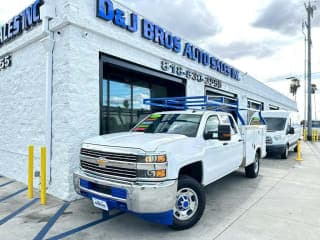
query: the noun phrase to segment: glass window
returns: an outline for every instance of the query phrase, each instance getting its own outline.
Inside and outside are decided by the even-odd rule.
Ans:
[[[204,133],[206,134],[210,132],[213,133],[218,133],[219,120],[217,116],[212,116],[210,117],[209,117],[206,124],[205,131]]]
[[[109,115],[107,119],[109,127],[109,132],[125,131],[129,129],[131,125],[131,88],[130,84],[114,81],[109,82],[110,86],[109,99],[110,102]]]
[[[139,109],[146,110],[150,110],[150,106],[148,105],[144,105],[143,102],[144,99],[152,97],[151,96],[151,91],[148,84],[145,82],[138,82],[133,84],[133,109]]]
[[[131,88],[130,84],[114,81],[110,81],[110,94],[109,92],[110,98],[110,107],[119,108],[120,108],[128,110],[132,107],[130,106],[131,100]]]
[[[266,122],[267,127],[267,131],[272,132],[276,131],[280,131],[284,130],[286,122],[286,118],[266,118],[268,117],[264,118]]]
[[[109,106],[108,105],[108,81],[104,79],[102,82],[102,105],[105,107]]]
[[[143,100],[151,97],[151,91],[149,87],[149,84],[145,82],[135,82],[133,86],[133,112],[132,114],[133,120],[131,127],[135,125],[149,114],[151,113],[150,111],[151,107],[149,105],[145,105],[143,104]]]
[[[221,120],[222,124],[230,125],[231,127],[231,134],[233,135],[237,133],[238,132],[237,129],[236,125],[232,117],[228,115],[224,115],[226,116],[221,116]]]
[[[175,134],[179,134],[184,135],[190,137],[194,137],[196,136],[201,119],[201,115],[189,114],[152,114],[145,119],[132,129],[132,131],[148,133],[156,133]]]

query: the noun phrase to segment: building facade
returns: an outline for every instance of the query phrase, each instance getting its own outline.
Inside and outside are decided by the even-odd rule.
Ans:
[[[34,4],[24,10],[1,27],[0,44],[0,173],[23,182],[27,181],[27,149],[29,144],[35,145],[36,153],[35,169],[39,170],[40,146],[47,146],[47,162],[48,192],[62,199],[69,200],[77,197],[73,191],[72,172],[79,164],[79,152],[82,140],[96,135],[128,130],[140,119],[147,114],[158,110],[142,104],[143,98],[186,96],[225,96],[232,102],[238,102],[241,108],[296,110],[296,103],[288,98],[190,42],[138,14],[115,1],[107,0],[37,0]],[[242,110],[244,117],[250,114],[247,110]],[[39,184],[36,178],[35,187]]]

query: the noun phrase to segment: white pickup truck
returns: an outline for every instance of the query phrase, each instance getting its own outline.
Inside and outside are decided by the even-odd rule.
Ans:
[[[240,130],[232,115],[228,113],[202,110],[186,110],[184,111],[173,111],[151,114],[129,132],[104,135],[85,140],[82,145],[80,159],[80,168],[74,174],[74,185],[77,193],[92,200],[94,205],[107,211],[115,208],[133,213],[147,220],[167,225],[179,230],[189,228],[199,221],[205,208],[206,202],[204,187],[237,170],[241,167],[245,167],[245,175],[249,178],[257,178],[259,171],[259,160],[266,155],[265,134],[265,126],[242,126]]]

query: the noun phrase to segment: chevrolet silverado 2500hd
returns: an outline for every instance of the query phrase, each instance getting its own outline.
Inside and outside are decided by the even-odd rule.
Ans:
[[[175,229],[186,229],[194,225],[201,217],[205,208],[206,202],[204,187],[242,167],[245,167],[245,175],[249,178],[257,178],[259,171],[260,159],[266,155],[265,136],[265,126],[242,126],[241,131],[231,113],[202,110],[186,110],[155,113],[148,116],[129,132],[117,133],[94,137],[83,142],[80,157],[80,169],[74,173],[74,185],[77,193],[92,200],[94,205],[107,211],[114,208],[134,213],[145,219],[170,226]]]

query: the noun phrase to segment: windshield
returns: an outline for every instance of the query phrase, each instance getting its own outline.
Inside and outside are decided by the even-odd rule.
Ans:
[[[179,134],[181,134],[190,137],[194,137],[196,136],[201,119],[201,115],[189,114],[152,114],[136,126],[136,127],[131,130],[135,132],[154,133]]]
[[[315,128],[320,128],[320,121],[312,121],[312,127]]]
[[[276,131],[280,131],[284,130],[286,122],[286,118],[271,118],[265,117],[267,118],[264,118],[266,122],[267,127],[267,131],[273,132]]]

